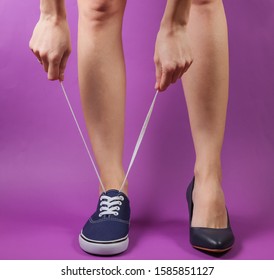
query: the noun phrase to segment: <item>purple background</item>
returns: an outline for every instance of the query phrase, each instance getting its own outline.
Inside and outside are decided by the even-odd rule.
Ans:
[[[21,1],[1,0],[0,5],[0,188],[0,259],[99,259],[81,251],[78,245],[78,235],[81,228],[95,208],[98,196],[98,183],[58,83],[47,81],[46,76],[28,48],[28,43],[34,26],[38,18],[39,4],[37,0]],[[274,1],[231,0],[225,2],[229,28],[231,72],[230,81],[230,96],[225,141],[223,151],[223,185],[233,226],[237,240],[234,249],[221,258],[228,259],[274,259],[274,213],[273,209],[274,187],[274,131],[273,127],[274,113],[274,51]],[[179,82],[159,97],[141,148],[129,177],[132,212],[132,222],[129,251],[111,259],[210,259],[214,258],[192,249],[188,240],[188,223],[185,190],[193,174],[194,154],[184,96]],[[165,2],[164,0],[128,1],[124,23],[124,44],[127,68],[127,111],[124,162],[127,167],[140,129],[154,94],[154,74],[153,53],[155,39]],[[76,54],[77,12],[76,1],[67,1],[68,16],[73,42],[73,51],[67,67],[65,85],[77,116],[87,138],[79,97]]]

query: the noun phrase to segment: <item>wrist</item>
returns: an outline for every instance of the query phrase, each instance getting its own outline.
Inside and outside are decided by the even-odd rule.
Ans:
[[[65,4],[63,0],[58,1],[52,0],[41,0],[40,3],[40,18],[46,20],[50,20],[56,22],[63,21],[61,20],[66,20],[66,15]]]
[[[179,23],[175,21],[170,20],[166,20],[164,18],[161,22],[160,27],[160,31],[166,34],[172,34],[178,32],[184,32],[186,30],[187,24],[188,23]]]
[[[163,17],[161,23],[161,27],[164,29],[174,30],[179,29],[185,29],[188,23],[191,4],[191,0],[167,0],[167,2]]]
[[[168,28],[185,28],[187,26],[188,20],[189,19],[179,18],[163,17],[161,21],[161,27]]]
[[[57,24],[61,22],[66,21],[66,15],[62,15],[51,13],[46,13],[41,11],[40,15],[40,19],[43,20],[49,21],[53,23],[56,23]]]

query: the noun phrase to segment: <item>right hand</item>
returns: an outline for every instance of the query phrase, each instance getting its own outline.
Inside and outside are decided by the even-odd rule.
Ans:
[[[155,89],[160,91],[164,91],[171,83],[175,83],[179,79],[181,79],[182,75],[188,70],[191,65],[193,61],[192,53],[189,42],[188,36],[185,27],[181,27],[176,29],[176,31],[171,30],[161,27],[158,33],[155,46],[154,60],[156,69],[156,80]]]
[[[49,17],[45,17],[41,16],[39,20],[34,29],[29,45],[30,48],[39,61],[43,66],[47,74],[49,80],[58,80],[63,81],[66,64],[69,56],[71,52],[71,48],[70,33],[68,24],[66,19],[58,20],[54,20]]]

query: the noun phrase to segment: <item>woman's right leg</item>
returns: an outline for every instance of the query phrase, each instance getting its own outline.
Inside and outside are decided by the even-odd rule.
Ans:
[[[121,34],[123,15],[127,0],[78,0],[79,12],[78,57],[78,67],[81,98],[87,127],[97,165],[106,193],[100,188],[101,195],[96,210],[88,220],[82,229],[79,239],[80,248],[89,253],[99,255],[111,255],[120,253],[127,250],[129,241],[128,237],[130,213],[129,201],[127,197],[127,183],[122,190],[126,195],[118,192],[124,179],[125,173],[122,166],[122,161],[124,138],[125,91],[125,68]],[[108,189],[117,189],[111,191]]]
[[[119,189],[124,178],[124,173],[122,162],[124,139],[125,90],[126,90],[125,67],[121,35],[122,23],[126,0],[78,0],[79,15],[78,46],[78,67],[81,98],[86,124],[96,161],[102,181],[106,189]],[[127,183],[122,191],[127,194]]]

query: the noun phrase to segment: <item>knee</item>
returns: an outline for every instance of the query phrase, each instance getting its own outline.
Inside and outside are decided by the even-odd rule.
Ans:
[[[86,20],[93,23],[102,23],[123,14],[124,8],[125,8],[126,0],[78,0],[79,17],[82,19]]]
[[[191,2],[194,7],[205,9],[210,9],[212,6],[214,9],[215,5],[217,5],[222,4],[222,0],[192,0],[192,2]]]
[[[195,5],[200,5],[200,6],[213,4],[216,3],[221,2],[221,0],[192,0],[192,4]]]
[[[222,0],[192,0],[192,6],[197,12],[201,12],[204,15],[209,15],[215,12],[218,7],[222,7],[219,5],[223,5],[223,4]]]

